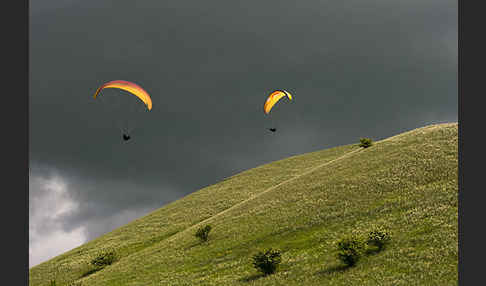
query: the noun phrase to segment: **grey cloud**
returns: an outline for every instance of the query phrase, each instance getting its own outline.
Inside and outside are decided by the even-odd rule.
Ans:
[[[81,244],[85,241],[84,226],[80,226],[76,228],[68,230],[63,230],[63,225],[67,218],[75,214],[79,207],[79,203],[73,200],[65,181],[57,174],[51,171],[29,173],[29,266],[31,267],[45,260],[62,253],[76,246]]]

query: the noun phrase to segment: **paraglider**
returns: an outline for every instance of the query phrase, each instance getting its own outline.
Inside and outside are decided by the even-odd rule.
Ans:
[[[270,115],[269,114],[272,109],[276,104],[279,101],[283,98],[286,97],[290,100],[292,100],[292,96],[288,91],[282,90],[275,90],[268,96],[264,104],[263,110],[266,115]],[[273,127],[267,129],[271,131],[272,132],[276,132],[277,128]]]
[[[143,88],[136,84],[132,82],[121,80],[113,80],[115,81],[110,81],[103,84],[97,89],[93,97],[96,99],[101,96],[101,91],[108,88],[114,88],[126,91],[133,95],[146,106],[146,111],[151,111],[152,107],[152,101],[150,96]],[[125,110],[122,110],[121,118],[115,118],[118,119],[127,120],[128,122],[129,116],[129,109],[133,109],[132,103],[130,103]],[[128,128],[122,127],[120,128],[123,129],[123,133],[122,137],[124,141],[128,141],[131,137],[128,134]],[[110,105],[117,102],[110,101],[106,104]],[[118,98],[118,95],[115,97]]]
[[[146,106],[148,110],[152,110],[152,101],[149,95],[143,88],[136,84],[135,83],[121,80],[115,80],[106,83],[99,87],[96,91],[94,95],[95,100],[96,99],[102,89],[111,88],[116,88],[124,90],[129,92],[139,98]]]
[[[264,105],[264,110],[265,114],[269,114],[274,105],[281,99],[284,97],[288,97],[289,100],[292,100],[292,97],[290,93],[284,90],[275,90],[269,95]]]

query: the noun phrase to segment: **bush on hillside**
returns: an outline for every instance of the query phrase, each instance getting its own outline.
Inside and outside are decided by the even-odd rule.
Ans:
[[[195,236],[199,238],[200,240],[205,242],[206,241],[208,240],[208,237],[210,230],[213,228],[209,225],[205,225],[207,226],[201,227],[199,228],[195,234]]]
[[[380,250],[384,249],[385,245],[388,244],[391,239],[389,232],[385,231],[384,229],[378,228],[374,229],[368,233],[367,241],[366,242],[368,246],[370,246],[374,247],[377,251],[382,251]]]
[[[360,142],[359,147],[367,148],[371,146],[373,145],[371,144],[373,144],[371,139],[369,138],[360,138]]]
[[[117,256],[114,250],[103,250],[98,253],[96,257],[92,259],[90,263],[94,266],[97,267],[102,268],[106,266],[110,265],[116,261],[117,260]]]
[[[356,237],[347,237],[343,238],[337,242],[338,253],[337,256],[344,264],[350,267],[355,265],[361,257],[363,253],[364,248],[363,241]]]
[[[266,275],[273,274],[277,269],[279,263],[280,265],[281,259],[281,254],[279,250],[275,250],[271,248],[265,251],[260,251],[254,255],[253,256],[253,266],[259,271]]]

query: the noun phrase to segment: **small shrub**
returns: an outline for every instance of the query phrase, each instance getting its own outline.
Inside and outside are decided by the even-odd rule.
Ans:
[[[390,234],[386,231],[382,229],[374,229],[368,233],[367,241],[366,242],[368,246],[376,247],[377,251],[381,251],[390,240],[391,239]]]
[[[367,148],[371,146],[373,145],[371,144],[373,144],[371,139],[369,138],[360,138],[360,142],[359,147]]]
[[[346,265],[350,267],[355,265],[360,258],[362,254],[364,249],[362,240],[356,237],[347,237],[349,238],[344,238],[337,242],[338,254],[337,253],[338,258]]]
[[[199,228],[195,234],[195,236],[199,238],[202,241],[207,241],[209,233],[212,228],[210,225],[205,225],[207,226],[201,227]]]
[[[278,266],[278,265],[281,261],[281,254],[279,250],[275,250],[271,248],[263,252],[261,251],[260,251],[253,256],[253,266],[258,270],[267,275],[271,274],[275,272]]]
[[[116,253],[112,250],[103,250],[93,259],[92,259],[90,263],[94,266],[100,268],[110,265],[116,261],[117,259]]]

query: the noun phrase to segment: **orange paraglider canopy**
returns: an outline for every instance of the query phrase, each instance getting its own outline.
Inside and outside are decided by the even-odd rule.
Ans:
[[[136,84],[132,82],[120,80],[116,80],[105,83],[97,89],[94,95],[95,100],[103,88],[116,88],[121,89],[127,91],[136,96],[147,106],[148,110],[152,110],[152,101],[149,95],[143,88]]]
[[[268,114],[276,103],[282,98],[286,96],[290,99],[288,100],[292,100],[292,97],[290,93],[284,90],[275,90],[269,95],[264,105],[264,111],[267,115]]]

